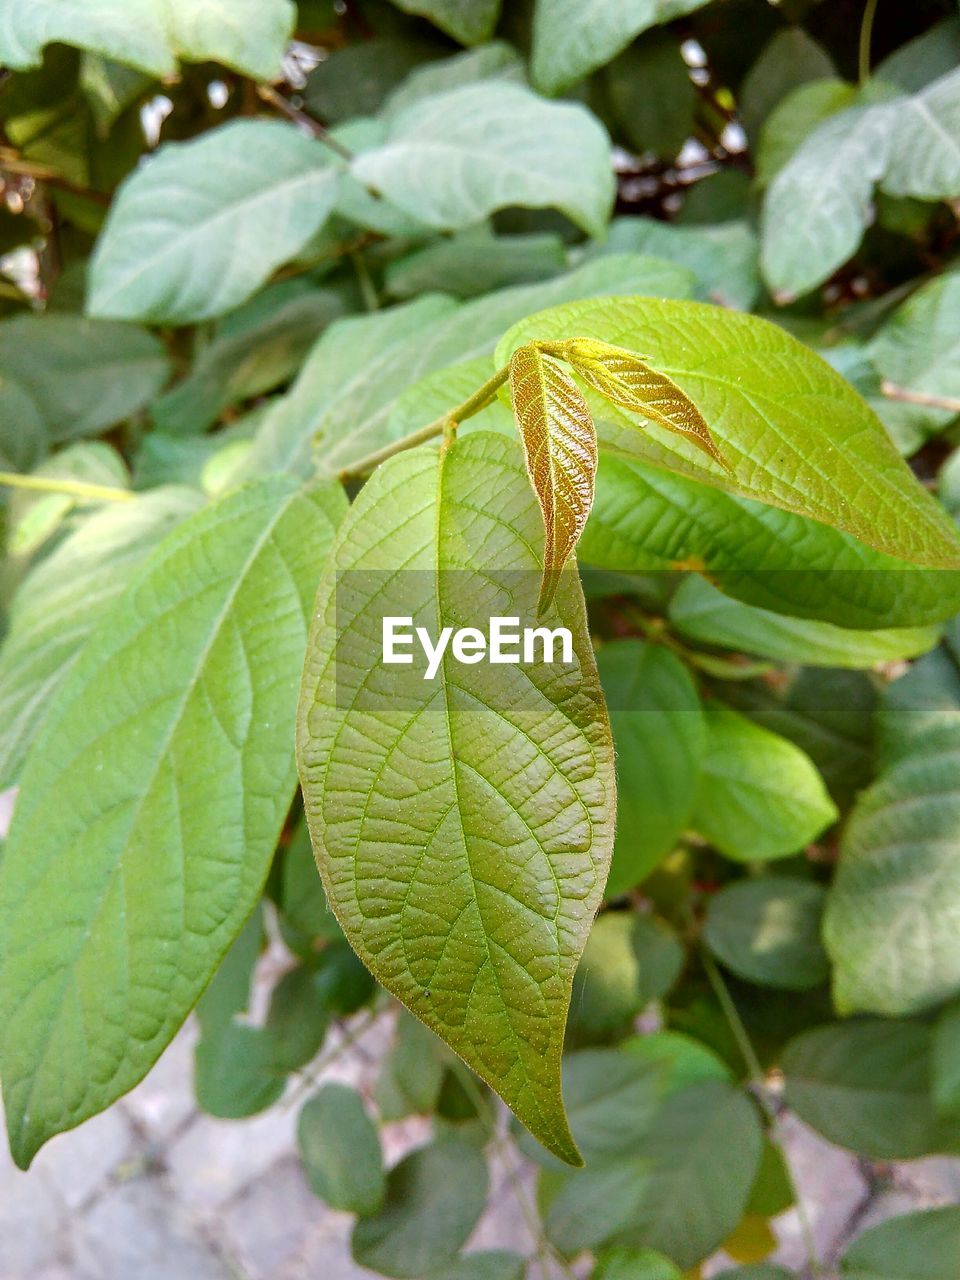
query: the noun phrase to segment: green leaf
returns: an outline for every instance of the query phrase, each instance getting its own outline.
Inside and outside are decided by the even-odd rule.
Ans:
[[[37,455],[24,457],[16,445],[16,437],[30,422],[36,422],[49,443],[95,434],[134,414],[152,399],[169,376],[169,364],[162,345],[151,335],[135,326],[94,321],[67,314],[21,315],[0,324],[0,417],[9,418],[14,432],[12,460],[29,469],[37,460]],[[6,427],[0,427],[0,448],[5,446]]]
[[[345,312],[347,299],[337,290],[306,287],[300,281],[289,281],[267,288],[243,308],[226,318],[215,337],[202,347],[187,376],[153,403],[151,414],[159,430],[184,435],[205,431],[232,405],[267,392],[295,375],[320,332]]]
[[[891,133],[889,162],[882,176],[881,186],[888,194],[934,200],[954,196],[960,187],[960,71],[953,70],[915,94],[897,100]]]
[[[757,147],[757,178],[761,185],[767,186],[788,163],[806,140],[822,123],[854,104],[856,100],[856,88],[845,81],[829,77],[801,85],[783,98],[770,114],[763,127]]]
[[[592,930],[575,979],[571,1003],[570,1034],[578,1037],[580,1041],[610,1037],[628,1027],[630,1021],[652,1001],[666,994],[678,977],[684,961],[683,948],[668,927],[649,917],[618,911],[601,914]]]
[[[12,1153],[24,1167],[47,1138],[97,1113],[143,1078],[195,1002],[259,894],[293,791],[295,772],[289,729],[296,701],[295,669],[303,650],[311,587],[345,500],[337,489],[302,497],[286,480],[274,479],[243,489],[183,523],[157,548],[92,637],[51,706],[29,757],[0,874],[2,1033],[0,1060]],[[48,926],[37,933],[38,911]]]
[[[950,1280],[960,1271],[960,1209],[950,1206],[897,1216],[874,1226],[858,1237],[846,1250],[841,1261],[842,1280]]]
[[[879,629],[872,631],[845,629],[825,621],[789,617],[730,599],[703,577],[689,575],[669,604],[669,618],[676,630],[689,639],[780,661],[846,668],[867,668],[879,663],[915,657],[937,646],[941,628],[936,626]]]
[[[791,855],[813,840],[839,816],[812,762],[798,747],[731,710],[715,704],[707,707],[708,739],[692,826],[727,856],[737,861],[763,861]]]
[[[695,567],[704,570],[726,593],[754,606],[790,616],[815,618],[858,630],[941,622],[960,608],[960,574],[918,569],[874,551],[841,531],[782,510],[717,490],[662,469],[604,453],[598,470],[596,499],[579,546],[579,560],[600,568],[639,571]]]
[[[331,1083],[321,1088],[301,1109],[298,1124],[298,1142],[306,1176],[311,1190],[331,1208],[363,1215],[376,1213],[383,1204],[386,1186],[379,1137],[357,1091],[341,1084]]]
[[[409,298],[421,293],[439,290],[464,298],[479,295],[496,288],[535,281],[555,276],[565,268],[566,258],[562,242],[557,236],[550,234],[497,236],[484,224],[448,238],[443,238],[399,258],[388,266],[385,275],[386,290],[395,298]]]
[[[933,1102],[939,1115],[960,1120],[960,1004],[954,1002],[942,1010],[935,1025],[931,1064]]]
[[[918,1023],[865,1019],[824,1026],[802,1034],[787,1046],[781,1063],[786,1080],[786,1103],[799,1117],[832,1142],[873,1159],[911,1159],[934,1153],[950,1153],[960,1150],[960,1127],[937,1120],[930,1097],[930,1069],[931,1029]]]
[[[352,1257],[361,1266],[401,1280],[418,1280],[426,1274],[450,1263],[470,1235],[485,1206],[489,1179],[483,1155],[474,1144],[453,1135],[446,1135],[406,1156],[388,1175],[384,1205],[377,1213],[359,1220],[352,1235]]]
[[[880,63],[875,72],[876,79],[912,92],[919,91],[931,82],[954,70],[960,61],[960,19],[952,15],[929,28],[922,34],[903,44]]]
[[[384,109],[384,114],[393,115],[415,102],[461,85],[486,80],[507,80],[525,84],[525,69],[523,61],[514,46],[502,40],[495,40],[472,49],[416,66],[396,89],[389,94]]]
[[[793,98],[795,89],[834,75],[834,67],[829,54],[800,26],[792,26],[777,32],[765,46],[748,71],[738,94],[738,114],[750,139],[755,145],[765,121],[772,118],[784,101]]]
[[[374,115],[383,107],[390,93],[406,82],[408,76],[424,74],[432,61],[442,58],[444,47],[424,39],[385,35],[349,44],[334,50],[308,75],[303,95],[305,108],[316,116],[332,124]]]
[[[652,1249],[642,1248],[612,1248],[603,1250],[598,1256],[595,1269],[592,1274],[592,1280],[682,1280],[681,1272],[670,1259]]]
[[[601,236],[613,204],[614,188],[609,142],[597,119],[576,103],[547,103],[520,85],[500,81],[468,84],[416,102],[391,118],[385,144],[357,156],[351,167],[354,176],[433,228],[458,230],[470,226],[502,207],[558,208],[591,236]]]
[[[606,298],[567,304],[529,317],[508,332],[497,348],[496,363],[502,366],[517,347],[531,340],[565,341],[575,334],[640,353],[653,368],[672,379],[699,410],[733,471],[732,480],[690,440],[588,396],[596,417],[601,447],[622,452],[839,528],[879,551],[918,564],[940,568],[960,566],[960,539],[954,526],[913,477],[868,406],[840,375],[785,331],[761,319],[694,302],[640,298]]]
[[[883,378],[906,391],[937,398],[960,399],[960,273],[949,273],[929,282],[910,297],[883,326],[868,348],[869,358]],[[957,415],[953,410],[929,407],[925,410],[938,426],[946,425]]]
[[[246,300],[276,267],[296,256],[325,221],[337,196],[338,174],[322,144],[285,123],[239,119],[185,143],[168,143],[124,181],[113,203],[90,266],[89,310],[91,315],[181,324],[220,315]]]
[[[760,1263],[718,1273],[716,1280],[793,1280],[792,1274],[777,1266],[765,1263]]]
[[[828,977],[829,965],[819,937],[825,890],[816,883],[782,877],[770,877],[737,882],[724,888],[710,900],[704,927],[704,940],[712,952],[727,968],[748,982],[788,990],[803,990],[819,985]]]
[[[855,105],[827,118],[810,133],[768,186],[763,208],[761,270],[770,289],[781,302],[806,293],[822,283],[856,251],[868,220],[874,185],[886,171],[890,154],[892,119],[886,107]]]
[[[398,1020],[394,1042],[382,1061],[380,1074],[376,1086],[375,1098],[383,1122],[403,1119],[412,1114],[427,1114],[436,1108],[443,1080],[443,1066],[438,1051],[440,1043],[431,1031],[403,1010]]]
[[[511,358],[509,369],[510,391],[527,473],[541,509],[545,529],[543,578],[538,601],[538,614],[545,613],[552,602],[563,570],[573,554],[593,502],[597,457],[596,433],[592,417],[580,391],[558,363],[532,345],[518,349]]]
[[[190,0],[34,0],[26,7],[17,0],[0,0],[0,62],[16,70],[40,65],[43,47],[52,41],[75,45],[162,77],[174,75],[178,56],[191,61],[217,61],[256,78],[269,80],[279,76],[283,54],[294,25],[296,8],[289,0],[206,0],[199,5]]]
[[[97,623],[113,604],[156,543],[179,522],[203,505],[201,496],[192,490],[169,488],[145,494],[128,503],[115,504],[94,513],[52,551],[21,584],[9,613],[7,630],[0,652],[0,791],[16,783],[28,751],[56,695]]]
[[[523,1280],[526,1273],[526,1261],[519,1256],[505,1251],[479,1251],[463,1255],[448,1267],[444,1267],[438,1271],[432,1272],[424,1280]]]
[[[706,744],[706,728],[698,695],[690,675],[678,658],[664,647],[635,640],[626,640],[600,646],[596,660],[609,710],[615,745],[618,788],[618,823],[612,863],[606,890],[607,897],[616,897],[638,885],[672,848],[691,817],[697,791],[699,768]]]
[[[573,665],[451,666],[448,653],[432,682],[413,669],[404,689],[376,678],[382,662],[380,625],[369,626],[370,615],[415,617],[436,636],[442,624],[516,614],[533,625],[541,522],[514,441],[474,432],[441,453],[426,448],[398,455],[377,470],[352,508],[321,581],[301,699],[297,749],[306,810],[328,897],[352,943],[380,981],[459,1053],[548,1147],[577,1163],[560,1096],[560,1053],[573,975],[603,891],[612,843],[613,753],[576,576],[564,575],[549,620],[562,619],[573,635]],[[354,739],[359,724],[378,723],[376,736]],[[399,773],[392,762],[399,750],[407,763]],[[442,882],[432,872],[439,858],[445,866]],[[486,495],[479,519],[473,494]],[[370,894],[379,899],[375,915],[369,915]],[[495,814],[498,839],[489,840]],[[412,792],[400,778],[416,778]]]
[[[841,856],[825,916],[824,939],[834,967],[834,994],[838,1007],[845,1012],[860,1010],[896,1016],[929,1008],[960,992],[960,955],[956,946],[957,922],[960,917],[960,717],[956,717],[911,738],[908,749],[861,796],[844,831]]]
[[[736,309],[749,310],[756,300],[760,289],[758,266],[758,243],[755,233],[745,222],[733,221],[714,226],[684,226],[639,216],[614,218],[606,240],[593,251],[598,254],[630,252],[647,253],[689,268],[698,279],[697,297]],[[661,290],[649,291],[664,296]]]
[[[537,0],[534,19],[531,69],[535,84],[544,92],[558,93],[614,57],[644,31],[702,7],[706,0],[613,0]]]
[[[309,940],[340,941],[343,937],[342,931],[327,902],[314,857],[306,824],[301,822],[293,835],[284,858],[281,887],[281,907],[286,920]]]
[[[221,1119],[244,1119],[264,1111],[281,1097],[286,1083],[286,1075],[277,1059],[273,1040],[257,1027],[231,1021],[200,1040],[195,1051],[195,1088],[198,1104],[207,1113]]]
[[[68,493],[15,490],[11,494],[6,552],[12,556],[32,556],[61,528],[73,511],[104,505],[103,499],[76,497]],[[100,440],[69,445],[40,464],[31,474],[39,481],[43,480],[77,482],[110,488],[121,492],[130,490],[130,476],[123,459],[111,446]]]
[[[604,79],[611,106],[612,115],[626,141],[639,152],[651,152],[665,159],[671,159],[679,154],[686,140],[693,134],[697,94],[678,41],[674,36],[659,31],[649,33],[643,40],[627,48],[606,68]]]
[[[197,1019],[203,1034],[215,1033],[230,1023],[235,1014],[244,1013],[249,1007],[254,970],[263,946],[264,936],[262,903],[258,903],[233,941],[196,1006]]]
[[[393,0],[394,4],[405,12],[426,17],[447,34],[466,45],[473,45],[489,39],[496,25],[502,0]]]

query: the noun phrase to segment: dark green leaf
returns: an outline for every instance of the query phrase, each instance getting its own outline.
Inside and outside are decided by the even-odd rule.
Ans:
[[[298,1124],[298,1142],[306,1176],[312,1191],[331,1208],[363,1215],[373,1214],[381,1208],[385,1193],[385,1180],[378,1134],[355,1090],[334,1082],[324,1086],[301,1109]]]
[[[821,886],[810,882],[779,877],[741,881],[727,887],[711,899],[704,926],[704,940],[719,960],[745,981],[790,990],[801,990],[818,985],[828,976],[828,962],[819,937],[825,892]]]

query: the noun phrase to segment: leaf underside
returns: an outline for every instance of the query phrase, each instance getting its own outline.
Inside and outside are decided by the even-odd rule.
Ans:
[[[597,440],[592,415],[579,389],[556,363],[533,346],[518,349],[510,361],[510,386],[515,414],[529,476],[543,514],[545,530],[544,572],[538,608],[541,614],[550,606],[562,571],[579,539],[593,503],[597,460]]]
[[[572,1165],[581,1161],[564,1112],[560,1083],[561,1052],[573,976],[604,889],[612,847],[615,786],[611,737],[591,649],[578,577],[563,574],[548,620],[569,627],[574,639],[574,664],[462,665],[445,658],[434,681],[382,667],[381,620],[388,615],[411,616],[435,638],[441,625],[487,625],[491,615],[520,616],[521,627],[535,623],[542,533],[517,444],[506,437],[476,431],[443,450],[423,449],[400,454],[377,470],[350,511],[320,585],[301,696],[297,753],[307,817],[326,893],[349,940],[383,985],[439,1035],[495,1090],[545,1146]]]

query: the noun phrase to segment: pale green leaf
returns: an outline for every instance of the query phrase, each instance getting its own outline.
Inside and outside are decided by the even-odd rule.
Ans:
[[[676,656],[663,647],[630,639],[600,646],[597,661],[615,740],[618,787],[618,822],[613,858],[606,891],[608,898],[624,893],[638,885],[673,847],[691,815],[697,792],[699,768],[706,744],[706,726],[697,692],[689,673]]]
[[[86,499],[65,493],[14,489],[11,493],[8,512],[7,553],[13,556],[31,556],[57,531],[75,510],[103,505],[104,499],[91,496]],[[31,474],[37,480],[62,481],[101,486],[122,493],[130,489],[130,476],[122,457],[109,445],[102,441],[78,442],[60,450],[42,463]]]
[[[882,377],[905,391],[960,403],[960,273],[947,273],[929,282],[912,295],[885,323],[868,348],[869,358]],[[932,406],[924,409],[934,426],[944,426],[957,416],[955,410]]]
[[[885,106],[853,105],[826,119],[811,132],[770,183],[763,205],[761,267],[765,280],[774,294],[785,302],[806,293],[822,283],[856,251],[868,221],[874,185],[886,171],[889,160],[894,116]]]
[[[441,229],[463,229],[505,206],[559,209],[591,235],[601,236],[613,204],[614,186],[609,140],[596,118],[578,104],[546,102],[520,85],[507,82],[482,82],[453,89],[416,102],[390,118],[385,145],[362,153],[352,162],[352,175],[428,225]]]
[[[953,70],[917,93],[903,97],[896,104],[891,130],[889,162],[882,176],[881,187],[890,194],[932,200],[955,196],[960,190],[960,70]]]
[[[840,1264],[842,1280],[952,1280],[960,1271],[960,1208],[948,1206],[893,1217],[870,1228],[857,1238],[845,1251]]]
[[[810,758],[792,743],[723,706],[714,704],[706,709],[709,735],[700,777],[700,787],[691,825],[729,858],[744,862],[769,860],[794,854],[822,833],[839,816]]]
[[[839,528],[877,550],[917,564],[940,568],[960,566],[960,538],[954,525],[912,475],[871,410],[846,381],[804,345],[768,321],[695,302],[633,298],[606,298],[573,303],[531,316],[505,334],[495,356],[502,365],[517,347],[530,340],[562,341],[577,335],[638,352],[650,366],[672,379],[699,410],[733,472],[731,479],[692,442],[648,420],[605,405],[597,396],[587,396],[596,417],[601,448],[619,451]]]
[[[756,164],[758,181],[764,186],[769,185],[780,171],[786,166],[808,137],[825,121],[851,106],[856,101],[856,89],[846,81],[827,77],[803,84],[783,97],[770,113],[763,126],[757,146]]]
[[[598,1256],[592,1280],[682,1280],[681,1272],[670,1259],[655,1251],[642,1248],[621,1248],[604,1249]]]
[[[750,140],[755,144],[765,121],[773,116],[784,101],[792,96],[797,88],[836,74],[830,55],[800,26],[791,26],[777,32],[765,46],[748,71],[737,95],[739,116]]]
[[[828,976],[828,961],[820,941],[820,926],[825,897],[825,890],[816,883],[783,877],[771,877],[740,881],[726,887],[710,899],[702,935],[707,946],[726,967],[746,981],[786,990],[803,990],[819,985]]]
[[[788,1106],[829,1141],[876,1160],[911,1159],[934,1153],[954,1153],[960,1150],[960,1126],[937,1119],[930,1096],[930,1064],[931,1030],[922,1024],[881,1019],[863,1019],[827,1025],[800,1035],[787,1046],[781,1062],[786,1081],[785,1097]]]
[[[126,418],[147,404],[168,379],[170,368],[164,349],[154,336],[134,326],[86,319],[68,314],[21,315],[0,324],[0,417],[10,421],[13,433],[29,432],[30,422],[36,422],[50,443],[94,434]],[[0,443],[4,438],[6,425],[0,427]],[[27,469],[36,457],[24,464]]]
[[[824,938],[834,966],[834,992],[838,1007],[844,1011],[862,1010],[895,1016],[929,1008],[960,992],[960,955],[956,943],[960,912],[960,719],[956,716],[911,738],[906,751],[862,794],[845,830],[840,859],[826,912]]]
[[[451,1262],[469,1236],[485,1205],[489,1181],[483,1155],[473,1144],[453,1135],[446,1135],[414,1151],[391,1170],[387,1178],[385,1203],[377,1213],[359,1220],[352,1235],[353,1259],[361,1266],[401,1280],[417,1280]]]
[[[1,1067],[12,1152],[24,1167],[47,1138],[99,1112],[142,1078],[190,1010],[259,895],[293,792],[295,773],[290,729],[296,701],[296,667],[304,648],[310,592],[345,499],[333,488],[303,497],[289,482],[275,478],[241,490],[183,523],[154,551],[85,648],[49,710],[28,761],[0,874]]]
[[[447,34],[465,45],[474,45],[490,38],[499,15],[502,0],[393,0],[394,5],[406,12],[426,17]]]
[[[702,569],[728,594],[760,608],[798,618],[808,617],[856,629],[925,624],[941,621],[960,609],[960,574],[918,569],[874,551],[843,532],[792,513],[701,485],[690,479],[632,460],[604,454],[599,467],[595,503],[580,542],[579,559],[600,568],[639,572],[680,568]]]
[[[327,219],[337,196],[338,175],[321,143],[285,123],[260,120],[237,120],[184,143],[167,143],[123,182],[112,205],[91,263],[88,310],[95,316],[137,318],[166,323],[185,323],[219,315],[244,302],[275,268],[294,257]]]
[[[670,602],[669,615],[672,624],[681,635],[700,642],[780,661],[846,668],[867,668],[879,663],[916,657],[937,645],[941,629],[937,626],[856,630],[841,628],[830,622],[790,617],[730,599],[703,577],[690,575]]]
[[[542,524],[515,441],[474,432],[443,453],[428,448],[398,455],[376,471],[353,507],[321,582],[302,694],[297,748],[307,815],[328,897],[345,931],[381,982],[455,1049],[549,1147],[577,1163],[560,1095],[560,1055],[573,975],[603,891],[613,834],[613,752],[586,627],[582,595],[575,574],[566,573],[547,619],[562,618],[574,637],[574,665],[461,665],[443,657],[434,683],[412,668],[399,688],[395,672],[383,680],[380,625],[371,616],[414,616],[436,636],[441,624],[483,623],[494,614],[533,620],[541,570]]]
[[[564,247],[558,236],[547,234],[495,236],[486,224],[440,240],[398,258],[388,266],[385,275],[386,290],[394,297],[405,298],[426,292],[441,290],[459,297],[472,297],[492,289],[530,282],[555,276],[567,265]]]
[[[293,28],[296,10],[290,0],[69,0],[33,0],[25,6],[18,0],[0,0],[0,63],[19,69],[39,65],[44,46],[52,42],[76,45],[161,77],[174,74],[178,56],[190,61],[216,61],[262,80],[279,76],[283,53]]]
[[[384,106],[384,114],[393,115],[422,98],[429,97],[464,84],[493,79],[525,83],[525,66],[516,49],[505,41],[496,40],[444,58],[416,66],[397,88],[390,93]]]
[[[557,93],[613,58],[643,31],[702,7],[706,0],[537,0],[533,30],[532,73],[535,84],[547,93]]]
[[[141,562],[166,533],[202,504],[202,496],[191,490],[169,488],[138,496],[133,502],[112,505],[90,516],[24,579],[13,602],[0,655],[0,791],[16,783],[27,752],[59,687],[65,680],[92,630],[124,589]]]
[[[377,1212],[386,1192],[380,1144],[377,1132],[356,1091],[342,1084],[332,1083],[324,1086],[306,1103],[300,1113],[298,1124],[298,1140],[305,1173],[312,1191],[331,1208],[363,1215]]]

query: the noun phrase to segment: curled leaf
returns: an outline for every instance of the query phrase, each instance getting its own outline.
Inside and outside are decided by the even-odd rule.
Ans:
[[[559,356],[571,365],[588,385],[613,404],[644,416],[670,430],[688,437],[728,472],[731,468],[718,449],[708,425],[696,405],[672,379],[653,368],[634,352],[589,338],[574,338],[561,343],[539,344],[543,350]]]
[[[510,361],[509,374],[513,406],[524,453],[526,468],[542,511],[546,533],[543,576],[538,607],[541,614],[548,608],[556,592],[560,573],[574,550],[593,504],[598,451],[596,432],[591,413],[581,392],[557,363],[531,344],[518,348]]]

